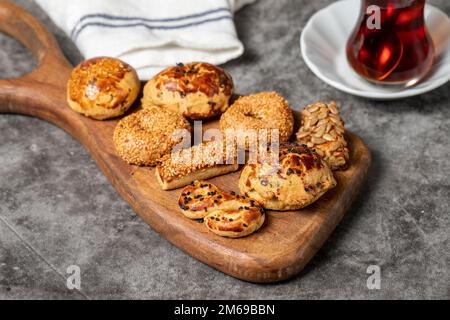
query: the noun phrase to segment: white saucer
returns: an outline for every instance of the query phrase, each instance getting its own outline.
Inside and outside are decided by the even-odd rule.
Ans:
[[[306,63],[315,75],[328,84],[340,90],[357,96],[380,100],[393,100],[422,94],[443,85],[450,80],[450,18],[443,12],[431,5],[426,5],[425,14],[427,26],[436,48],[436,60],[429,75],[415,86],[405,88],[378,86],[367,81],[358,76],[349,65],[346,56],[345,47],[358,18],[360,7],[360,0],[343,0],[334,3],[326,8],[319,11],[308,22],[301,35],[300,42],[302,55]]]

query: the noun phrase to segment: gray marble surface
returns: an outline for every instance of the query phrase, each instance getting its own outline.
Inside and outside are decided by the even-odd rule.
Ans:
[[[141,221],[110,185],[80,144],[63,131],[48,123],[22,115],[0,115],[0,260],[0,298],[45,298],[92,299],[115,298],[151,299],[155,298],[198,299],[266,298],[270,299],[401,298],[450,298],[450,184],[449,180],[450,84],[422,96],[395,102],[375,102],[353,97],[333,89],[316,78],[308,69],[300,56],[299,35],[308,18],[316,11],[333,1],[327,0],[259,0],[256,4],[245,8],[235,16],[238,32],[246,47],[245,56],[225,65],[235,79],[239,93],[248,93],[264,90],[278,90],[297,108],[320,99],[335,99],[340,103],[348,128],[361,136],[372,150],[374,161],[367,184],[342,222],[304,271],[295,278],[279,284],[265,285],[250,284],[227,276],[197,261],[173,246]],[[18,76],[33,68],[33,59],[18,43],[0,33],[0,78]],[[75,47],[32,1],[17,1],[35,13],[56,35],[65,53],[74,64],[81,59]],[[80,265],[82,276],[81,291],[72,291],[66,288],[66,268],[71,265]],[[378,265],[381,269],[381,290],[369,290],[366,285],[368,265]],[[450,15],[450,1],[434,0],[435,4]]]

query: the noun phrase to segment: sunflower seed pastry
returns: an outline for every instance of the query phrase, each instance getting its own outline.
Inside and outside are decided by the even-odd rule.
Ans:
[[[180,188],[185,186],[196,180],[204,180],[239,170],[239,165],[235,159],[231,161],[227,161],[227,156],[225,146],[223,142],[211,141],[199,144],[187,149],[181,149],[174,153],[165,155],[161,160],[155,171],[157,179],[161,185],[163,190],[170,190]]]
[[[321,102],[308,105],[301,113],[301,121],[302,125],[296,136],[299,142],[305,144],[310,148],[315,150],[328,164],[332,170],[345,169],[349,158],[349,150],[347,147],[347,143],[344,137],[345,132],[344,123],[340,116],[340,111],[334,101],[327,104]]]

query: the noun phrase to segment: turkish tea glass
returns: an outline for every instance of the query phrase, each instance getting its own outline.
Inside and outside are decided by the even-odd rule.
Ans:
[[[433,64],[435,52],[433,42],[426,28],[424,14],[425,0],[361,0],[361,12],[356,26],[347,44],[347,57],[350,64],[357,74],[369,81],[379,84],[409,86],[416,84],[429,72]]]

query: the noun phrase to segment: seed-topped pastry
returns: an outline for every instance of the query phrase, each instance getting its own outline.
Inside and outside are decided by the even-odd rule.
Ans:
[[[287,102],[282,96],[275,92],[262,92],[253,95],[243,96],[236,100],[233,104],[222,116],[220,120],[220,129],[225,136],[233,135],[244,141],[247,150],[251,144],[259,143],[263,137],[270,145],[272,138],[272,134],[276,132],[279,143],[288,141],[292,134],[294,129],[294,119],[293,114]]]
[[[150,105],[159,105],[181,113],[187,118],[193,120],[207,119],[221,114],[228,108],[230,97],[232,96],[234,88],[231,76],[224,70],[211,64],[202,62],[194,62],[187,64],[179,64],[162,71],[147,83],[144,88],[144,96],[142,100],[143,106]]]
[[[233,159],[227,160],[226,147],[223,142],[213,141],[200,143],[188,149],[181,149],[174,153],[168,154],[162,158],[160,163],[157,167],[155,172],[158,180],[164,190],[169,190],[183,187],[196,180],[203,180],[239,170],[239,164]]]
[[[196,180],[183,188],[178,203],[183,214],[190,219],[202,219],[222,205],[226,202],[236,199],[236,194],[228,193],[221,190],[215,185],[204,180]]]
[[[345,131],[344,124],[340,116],[339,109],[334,101],[327,104],[321,102],[309,105],[301,112],[301,119],[302,125],[297,135],[297,140],[302,143],[315,150],[328,164],[332,170],[344,169],[349,159],[349,150],[344,135]]]
[[[175,130],[182,129],[190,131],[191,128],[189,122],[179,113],[164,108],[152,106],[136,112],[120,120],[115,129],[113,138],[116,150],[120,157],[129,164],[153,166],[157,164],[161,157],[171,152],[173,147],[181,142],[182,137],[177,138],[174,134]]]
[[[278,210],[282,211],[287,210],[298,210],[313,203],[330,189],[336,186],[336,181],[333,176],[332,172],[326,163],[320,158],[318,154],[305,146],[297,143],[287,143],[280,145],[278,161],[266,161],[266,159],[261,159],[255,164],[247,164],[243,170],[239,182],[239,186],[241,193],[255,200],[267,209]]]
[[[195,181],[190,185],[185,187],[182,192],[179,199],[179,205],[182,212],[185,216],[191,219],[204,219],[205,226],[214,233],[221,236],[234,238],[243,237],[257,231],[263,225],[265,218],[264,210],[257,202],[246,197],[223,191],[214,185],[205,181]]]
[[[136,71],[129,65],[124,62],[114,58],[100,57],[87,60],[79,64],[73,71],[67,85],[67,98],[69,106],[77,112],[95,119],[102,120],[120,116],[128,110],[136,99],[139,93],[140,87],[140,83]]]

